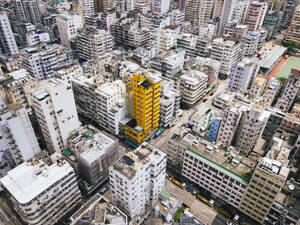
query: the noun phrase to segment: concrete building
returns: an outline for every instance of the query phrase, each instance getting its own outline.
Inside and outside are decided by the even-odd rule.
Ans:
[[[230,81],[227,89],[233,91],[245,90],[249,89],[252,82],[254,78],[258,73],[259,69],[259,64],[256,60],[248,58],[243,58],[237,65],[233,66],[230,78]]]
[[[150,63],[152,68],[157,71],[161,72],[162,75],[166,77],[171,78],[177,73],[183,69],[185,51],[181,49],[176,49],[174,50],[170,50],[166,52],[164,52],[160,54],[156,57],[152,59],[151,59]]]
[[[185,71],[184,70],[182,74],[176,74],[177,89],[180,91],[181,97],[181,101],[186,107],[190,107],[194,106],[197,102],[205,96],[205,90],[207,89],[208,81],[208,75],[200,70],[196,70],[195,68],[195,70]]]
[[[286,36],[286,40],[288,41],[292,41],[296,43],[296,44],[300,44],[300,34],[299,30],[300,22],[300,6],[297,6],[294,12],[293,17],[291,23],[288,27],[288,32]]]
[[[223,114],[221,123],[218,131],[218,135],[216,141],[218,143],[220,143],[228,147],[233,143],[235,135],[238,129],[240,119],[242,118],[243,112],[247,110],[248,106],[241,104],[235,104],[231,106],[230,106],[224,110],[224,114]]]
[[[299,135],[300,129],[300,117],[293,113],[286,113],[283,119],[281,124],[280,129],[292,135],[297,137]]]
[[[170,7],[170,0],[152,0],[152,11],[153,11],[160,14],[164,14],[168,12]]]
[[[268,6],[268,2],[252,1],[249,6],[248,12],[247,14],[245,23],[248,27],[248,31],[257,31],[262,27],[267,10]]]
[[[283,15],[281,23],[281,28],[286,29],[290,24],[295,8],[296,4],[296,0],[287,0],[284,4],[283,11]]]
[[[50,80],[39,81],[37,87],[33,89],[30,94],[32,102],[32,106],[34,110],[44,138],[47,148],[51,152],[57,152],[59,153],[66,149],[67,149],[67,139],[69,135],[72,131],[76,129],[80,126],[75,105],[74,98],[71,86],[66,86],[61,80],[55,79],[48,79]]]
[[[177,43],[177,47],[185,50],[185,57],[194,57],[198,56],[203,57],[207,57],[209,54],[210,39],[206,38],[200,38],[196,35],[195,35],[188,33],[182,33],[178,36]]]
[[[32,159],[40,150],[37,140],[28,115],[28,109],[25,108],[19,105],[10,105],[7,109],[2,111],[0,115],[0,120],[1,118],[0,124],[1,136],[5,141],[6,145],[13,160],[13,166],[18,165],[25,161]]]
[[[116,11],[119,13],[126,13],[134,10],[135,8],[135,2],[137,1],[133,0],[117,0],[116,3]],[[112,2],[114,1],[109,1]]]
[[[158,76],[150,75],[146,74],[132,74],[132,92],[127,92],[127,98],[131,98],[129,97],[132,96],[133,114],[133,119],[126,124],[125,129],[126,141],[133,145],[139,145],[148,139],[152,135],[157,131],[159,123],[159,119],[161,90],[161,80]]]
[[[9,73],[8,75],[13,78],[11,81],[4,85],[7,97],[14,104],[19,104],[23,106],[31,105],[30,97],[30,93],[29,93],[32,88],[36,87],[38,81],[29,75],[29,74],[26,70],[22,69]]]
[[[59,33],[60,40],[62,45],[68,48],[71,48],[70,43],[70,39],[74,38],[77,36],[78,30],[83,28],[83,23],[81,15],[66,13],[59,14],[56,19],[57,25],[57,26]]]
[[[97,77],[88,77],[84,75],[81,75],[76,77],[72,80],[72,84],[76,106],[79,114],[85,118],[89,119],[95,122],[105,129],[113,134],[119,134],[119,122],[126,116],[127,112],[125,104],[125,86],[124,81],[118,80],[111,82],[105,82],[101,78]]]
[[[279,110],[280,109],[270,107],[270,108],[267,109],[270,114],[270,115],[267,121],[266,125],[262,134],[262,138],[268,142],[270,143],[272,140],[275,134],[280,127],[282,122],[285,115],[286,114]]]
[[[210,21],[211,17],[211,13],[213,8],[213,1],[211,0],[206,0],[202,1],[198,0],[191,0],[187,2],[186,9],[186,19],[187,21],[191,21],[194,26],[198,26],[203,25],[209,21]]]
[[[234,66],[238,63],[241,51],[240,43],[237,43],[233,41],[227,40],[222,39],[224,38],[215,38],[212,43],[211,58],[220,61],[221,64],[220,69],[220,73],[227,74],[229,74],[233,66]]]
[[[242,199],[244,193],[249,181],[249,179],[243,176],[251,170],[247,165],[240,163],[241,157],[231,152],[227,152],[223,150],[216,150],[210,143],[200,139],[197,144],[194,144],[185,150],[182,175],[198,185],[216,196],[234,207],[238,207]]]
[[[43,46],[27,47],[21,51],[21,57],[24,68],[30,73],[30,75],[37,79],[47,79],[53,77],[55,70],[61,68],[74,62],[73,57],[71,50],[64,47],[60,45],[55,44],[50,46],[45,45]]]
[[[177,38],[178,34],[176,31],[169,29],[158,29],[152,32],[153,45],[156,47],[156,53],[158,54],[162,52],[170,50],[170,49],[176,45]]]
[[[283,12],[279,11],[275,10],[277,11],[268,11],[266,15],[263,23],[263,27],[268,31],[267,36],[267,40],[274,38],[275,34],[279,31],[282,17],[283,16]]]
[[[14,11],[16,18],[18,22],[26,23],[30,23],[36,26],[41,25],[42,21],[41,18],[41,14],[39,6],[38,0],[13,0],[12,3],[14,7]]]
[[[257,53],[257,52],[261,46],[260,47],[261,33],[259,32],[250,32],[248,33],[242,37],[242,44],[244,45],[245,51],[245,55],[248,56],[252,56]]]
[[[288,176],[289,172],[287,157],[290,150],[284,147],[282,139],[274,138],[275,143],[272,148],[269,152],[266,157],[262,158],[258,164],[243,196],[243,198],[239,206],[239,210],[258,222],[261,223],[263,222],[274,202],[276,197],[280,192]]]
[[[238,131],[236,148],[242,153],[248,156],[253,149],[257,141],[261,136],[267,122],[268,117],[269,119],[270,112],[266,111],[262,108],[258,106],[253,105],[246,111],[241,120],[241,123],[240,130]]]
[[[0,12],[0,53],[6,55],[12,56],[18,54],[19,52],[18,47],[16,43],[14,35],[8,18],[6,12]]]
[[[180,97],[180,92],[174,89],[173,81],[168,81],[164,79],[162,82],[161,87],[161,91],[160,112],[160,125],[165,128],[170,127],[170,126],[179,115]]]
[[[263,90],[264,91],[268,81],[265,76],[260,75],[258,75],[254,77],[249,93],[252,98],[257,98],[263,94]]]
[[[118,141],[104,133],[91,126],[81,127],[74,131],[70,133],[68,140],[68,145],[70,150],[75,156],[78,162],[78,173],[90,184],[95,184],[102,181],[108,177],[108,168],[114,164],[119,158],[119,150]]]
[[[73,169],[66,161],[58,160],[51,165],[47,165],[41,160],[34,159],[28,162],[25,162],[8,172],[7,176],[3,177],[0,181],[11,201],[16,211],[26,224],[33,225],[53,225],[59,222],[61,218],[81,202],[81,194],[78,188],[75,174]]]
[[[128,223],[128,216],[121,211],[118,207],[114,205],[107,199],[103,196],[98,193],[86,203],[76,212],[70,217],[71,223],[71,225],[77,225],[81,223],[87,216],[93,220],[97,224],[102,224],[100,225],[107,223],[109,220],[109,224],[114,225],[127,225]]]
[[[82,11],[82,16],[83,14],[84,20],[85,20],[92,17],[95,13],[95,9],[94,0],[79,0],[78,2],[80,7]]]
[[[297,95],[299,95],[300,87],[300,70],[295,68],[293,68],[290,73],[287,81],[286,81],[284,89],[281,95],[276,104],[276,107],[280,109],[285,112],[289,111]]]
[[[266,108],[267,107],[271,106],[275,99],[280,89],[281,83],[280,85],[280,81],[277,78],[273,77],[274,78],[270,78],[262,95],[263,99],[262,98],[263,104]]]
[[[185,20],[185,14],[184,12],[179,10],[180,9],[175,9],[177,10],[173,10],[168,14],[171,18],[171,22],[170,20],[171,25],[178,26],[179,26],[183,24]]]
[[[104,58],[108,52],[112,50],[113,42],[113,38],[109,31],[108,31],[97,29],[93,27],[86,27],[78,33],[76,41],[75,40],[77,54],[79,59],[87,61],[88,60],[92,60],[92,59],[96,61]]]
[[[36,31],[31,31],[26,33],[26,40],[29,47],[32,46],[34,46],[40,44],[47,43],[51,42],[51,39],[49,33],[42,30],[34,30]]]
[[[142,214],[152,209],[153,204],[155,203],[164,187],[165,180],[166,158],[166,154],[160,151],[160,150],[149,144],[144,144],[132,152],[127,153],[122,159],[115,164],[109,169],[110,183],[112,194],[112,202],[115,204],[133,220],[136,220],[138,216],[142,216]]]
[[[72,84],[72,82],[73,78],[79,76],[83,74],[83,70],[80,64],[74,64],[63,68],[56,71],[55,72],[54,77],[58,78],[62,80],[66,86]]]
[[[215,35],[216,31],[216,25],[207,23],[203,25],[200,25],[199,28],[199,38],[203,39],[204,38],[213,39],[211,38]]]
[[[95,11],[98,12],[106,12],[114,10],[116,7],[116,1],[106,0],[96,0],[94,1],[95,5]]]

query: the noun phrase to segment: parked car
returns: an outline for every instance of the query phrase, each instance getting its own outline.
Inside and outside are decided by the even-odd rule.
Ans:
[[[108,189],[108,188],[109,187],[105,186],[101,188],[99,192],[102,196]]]

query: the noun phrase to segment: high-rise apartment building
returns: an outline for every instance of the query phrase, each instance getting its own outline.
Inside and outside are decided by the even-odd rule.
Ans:
[[[9,150],[9,152],[13,159],[14,165],[18,165],[25,161],[32,159],[40,150],[36,137],[29,118],[27,109],[19,105],[10,105],[9,108],[1,112],[0,117],[1,121],[0,122],[0,128],[3,140],[4,139]]]
[[[158,29],[154,31],[153,31],[152,35],[153,39],[153,43],[156,48],[156,52],[159,53],[170,50],[170,49],[176,45],[176,44],[178,33],[177,31],[169,29]]]
[[[60,40],[62,45],[68,48],[71,48],[70,43],[70,39],[74,38],[77,36],[78,30],[82,28],[83,26],[82,16],[76,14],[62,13],[63,14],[59,14],[56,19],[58,31],[59,31]]]
[[[41,45],[33,47],[28,47],[22,50],[21,53],[22,62],[24,67],[30,74],[32,76],[37,79],[47,79],[54,76],[55,70],[59,69],[67,65],[74,63],[72,50],[57,44],[49,46],[45,45]]]
[[[287,178],[289,173],[289,169],[287,166],[287,160],[286,158],[289,154],[289,150],[283,146],[283,141],[278,138],[274,138],[275,143],[272,148],[268,153],[266,157],[262,158],[258,164],[243,196],[243,198],[238,209],[258,222],[262,224],[265,219],[277,196],[280,192]]]
[[[39,81],[37,87],[32,90],[31,93],[32,106],[34,110],[46,144],[47,148],[50,152],[61,152],[67,148],[67,139],[72,131],[76,129],[80,126],[75,105],[74,98],[71,86],[66,86],[61,80],[55,79],[45,80]]]
[[[248,26],[248,30],[251,31],[257,31],[262,27],[267,10],[268,6],[267,2],[251,1],[249,7],[248,12],[246,18],[245,24]]]
[[[296,44],[300,44],[300,33],[299,29],[300,25],[300,6],[297,6],[294,12],[293,17],[291,23],[288,28],[288,32],[286,38],[287,41],[292,41],[296,43]]]
[[[266,111],[261,107],[260,106],[252,105],[244,114],[242,118],[241,123],[240,130],[238,131],[236,148],[242,153],[248,156],[253,149],[257,141],[261,136],[266,124],[268,117],[269,119],[270,112]]]
[[[19,53],[19,51],[15,40],[14,35],[12,31],[11,26],[6,13],[4,12],[0,12],[0,53],[6,55],[15,55]]]
[[[178,0],[177,7],[180,11],[185,11],[186,9],[187,0]]]
[[[108,168],[114,164],[119,158],[119,149],[118,142],[115,138],[111,137],[104,133],[89,125],[87,126],[81,127],[71,133],[68,139],[68,145],[70,150],[75,156],[78,162],[78,173],[90,184],[95,184],[104,180],[108,177]]]
[[[300,70],[295,68],[293,68],[290,73],[287,81],[286,81],[284,89],[281,95],[276,104],[276,107],[280,109],[285,112],[289,111],[296,97],[299,92],[300,88]]]
[[[140,215],[151,208],[158,198],[160,193],[164,189],[166,163],[167,159],[166,154],[160,151],[160,150],[149,144],[143,145],[133,151],[128,153],[109,169],[110,185],[112,193],[112,202],[118,206],[123,211],[134,220]]]
[[[283,3],[283,5],[284,5],[282,21],[281,22],[281,28],[285,28],[284,29],[288,28],[289,25],[291,21],[291,19],[293,15],[296,4],[296,0],[288,0]]]
[[[116,5],[117,11],[121,13],[130,12],[128,11],[133,11],[135,8],[135,0],[117,0]]]
[[[268,40],[274,38],[274,35],[279,31],[282,18],[283,14],[281,11],[277,11],[277,10],[275,11],[268,11],[266,15],[263,23],[263,27],[268,31],[267,38]]]
[[[106,56],[106,52],[107,54],[112,48],[113,44],[113,40],[112,36],[109,31],[108,31],[97,29],[93,27],[86,27],[78,33],[76,41],[76,49],[78,56],[79,59],[84,60],[92,60],[92,59],[96,61],[101,59]]]
[[[117,0],[94,0],[95,10],[97,12],[107,12],[112,10],[116,8],[117,3]],[[118,1],[122,1],[123,0],[118,0]]]
[[[37,26],[41,25],[42,21],[41,18],[41,14],[38,2],[38,0],[13,0],[12,3],[14,8],[15,14],[17,21],[24,23],[30,23],[36,26]]]
[[[158,128],[159,123],[160,101],[161,79],[155,76],[146,74],[133,74],[132,79],[132,84],[133,114],[133,119],[126,124],[125,129],[125,133],[127,141],[131,143],[139,145],[143,142],[147,140]]]
[[[221,64],[220,68],[220,72],[224,74],[229,74],[231,71],[232,67],[236,65],[238,62],[241,53],[241,49],[240,44],[230,40],[226,40],[222,38],[215,38],[212,43],[211,58],[220,61]]]
[[[157,13],[162,14],[164,14],[168,12],[170,7],[170,0],[152,0],[152,10]]]
[[[127,112],[125,104],[125,85],[123,81],[119,80],[114,81],[110,82],[105,82],[97,77],[89,78],[83,75],[75,77],[72,81],[72,83],[75,101],[77,108],[79,114],[85,118],[89,119],[95,122],[105,129],[113,134],[118,134],[120,129],[119,128],[119,122],[126,116]]]
[[[81,194],[77,185],[76,176],[72,167],[65,161],[58,159],[52,165],[47,165],[41,160],[34,159],[28,162],[25,162],[8,172],[8,174],[0,180],[1,183],[9,197],[15,210],[27,225],[52,225],[57,224],[62,217],[73,209],[77,205],[81,202]]]
[[[210,20],[211,18],[211,14],[213,7],[213,1],[211,0],[191,0],[187,2],[186,11],[186,20],[191,21],[194,25],[198,25],[199,26],[204,24]]]
[[[234,91],[245,90],[249,89],[251,83],[254,78],[258,73],[259,69],[259,64],[256,60],[248,58],[243,58],[239,63],[232,68],[231,76],[230,77],[230,81],[228,85],[228,90]]]
[[[95,13],[95,11],[94,0],[80,0],[78,1],[81,8],[84,19],[85,21],[86,19],[87,18],[91,18]]]

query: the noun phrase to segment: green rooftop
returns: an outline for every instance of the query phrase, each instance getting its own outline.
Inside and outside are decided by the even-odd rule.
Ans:
[[[205,162],[207,164],[213,167],[218,169],[218,170],[223,172],[223,173],[228,175],[229,176],[233,177],[237,180],[238,180],[243,183],[248,184],[249,182],[249,180],[243,176],[240,175],[219,164],[201,154],[189,148],[187,148],[186,151],[187,152],[200,160]]]
[[[73,153],[68,149],[64,151],[63,154],[69,158],[72,154],[73,156]]]
[[[292,68],[296,68],[300,69],[300,58],[294,57],[289,57],[287,60],[287,61],[282,67],[278,73],[277,72],[276,78],[283,78],[287,79],[289,76],[290,72]]]

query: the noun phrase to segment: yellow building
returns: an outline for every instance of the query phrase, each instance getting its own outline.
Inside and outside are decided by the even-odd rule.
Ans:
[[[146,74],[138,75],[140,74],[132,74],[132,85],[133,107],[133,119],[126,124],[125,129],[125,133],[127,141],[138,145],[145,141],[158,129],[159,121],[160,103],[160,99],[161,79],[157,77]]]

